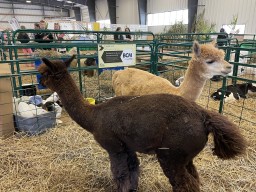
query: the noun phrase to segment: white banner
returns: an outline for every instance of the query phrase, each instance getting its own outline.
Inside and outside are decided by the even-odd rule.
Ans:
[[[15,18],[13,18],[9,21],[8,21],[11,26],[13,31],[20,29],[20,25],[17,19]]]

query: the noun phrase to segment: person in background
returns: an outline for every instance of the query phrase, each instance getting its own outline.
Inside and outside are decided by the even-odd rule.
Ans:
[[[55,33],[53,34],[55,42],[58,43],[62,43],[62,42],[64,39],[65,34],[63,33]],[[61,30],[60,24],[58,23],[54,23],[54,30]],[[57,51],[61,53],[66,53],[66,48],[57,48]]]
[[[227,45],[227,40],[226,40],[228,37],[228,35],[223,27],[222,29],[221,27],[220,32],[221,33],[226,33],[226,34],[219,34],[217,37],[217,44],[218,46],[222,46]],[[220,81],[222,80],[222,76],[220,75],[216,75],[214,76],[209,80],[214,81],[216,81],[214,82]]]
[[[12,39],[12,31],[14,31],[10,28],[7,28],[3,31],[4,35],[3,36],[4,44],[12,44],[13,43],[11,39]],[[8,37],[9,34],[9,39]]]
[[[53,42],[53,35],[49,32],[43,32],[35,34],[35,41],[39,43],[49,43]],[[40,25],[40,29],[42,30],[46,30],[47,28],[47,22],[45,20],[41,20],[39,24]],[[52,48],[43,48],[46,49],[50,50]]]
[[[132,41],[132,38],[130,34],[126,34],[124,39],[128,41]],[[130,32],[130,30],[127,26],[125,29],[125,32]]]
[[[11,34],[13,33],[11,33],[12,29],[8,28],[7,28],[2,31],[1,40],[2,40],[1,44],[4,45],[12,44],[11,38]],[[6,53],[9,49],[3,47],[1,51],[2,53],[3,58],[5,55],[6,57]],[[9,39],[8,37],[9,34]]]
[[[36,30],[40,30],[40,26],[39,23],[34,23],[34,29]]]
[[[40,30],[40,26],[39,23],[34,23],[34,30]],[[31,39],[35,40],[35,33],[34,33],[32,34],[31,35]],[[34,53],[35,49],[36,48],[31,48]]]
[[[28,34],[24,32],[20,32],[17,37],[17,40],[21,41],[19,42],[22,43],[28,43],[30,40],[30,38]],[[25,26],[21,26],[20,28],[21,30],[25,30],[26,29]]]
[[[225,33],[227,34],[219,34],[217,37],[217,42],[218,46],[222,46],[227,44],[227,42],[225,41],[228,37],[228,35],[225,30],[226,29],[222,28],[220,29],[220,33]]]
[[[114,38],[115,42],[119,42],[123,40],[124,40],[124,38],[122,34],[114,34]],[[117,27],[116,32],[121,32],[121,30],[122,32],[121,27]]]
[[[28,34],[24,32],[20,32],[17,37],[17,40],[21,42],[19,43],[25,44],[29,43],[30,39],[29,35]],[[24,55],[29,56],[31,56],[33,52],[31,48],[22,48],[22,50],[24,54]],[[32,63],[30,64],[25,65],[28,67],[34,67],[34,64]],[[23,30],[27,29],[24,27],[26,26],[24,26],[19,27]]]

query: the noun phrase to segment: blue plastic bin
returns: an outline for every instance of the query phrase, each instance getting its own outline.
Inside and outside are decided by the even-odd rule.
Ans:
[[[49,114],[39,115],[38,116],[31,118],[25,118],[21,116],[17,115],[14,116],[15,128],[19,131],[25,132],[26,134],[31,135],[38,135],[45,132],[47,130],[51,128],[54,128],[56,124],[56,113],[52,112],[47,113]]]
[[[42,76],[41,74],[37,74],[36,76],[38,85],[37,85],[39,90],[44,89],[46,89],[46,87],[41,84],[40,85],[40,80]],[[35,65],[36,69],[39,67],[42,62],[41,59],[36,59],[35,61]]]

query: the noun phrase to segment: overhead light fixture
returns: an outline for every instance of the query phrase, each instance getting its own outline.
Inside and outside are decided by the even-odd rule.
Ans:
[[[59,1],[65,1],[63,0],[56,0]]]
[[[31,0],[26,0],[26,3],[31,3]]]
[[[65,2],[69,3],[73,3],[74,2],[68,0]]]

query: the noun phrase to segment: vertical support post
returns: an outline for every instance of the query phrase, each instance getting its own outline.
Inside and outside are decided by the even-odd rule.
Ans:
[[[42,5],[42,11],[44,19],[45,19],[45,12],[44,5]]]
[[[223,77],[222,85],[221,94],[222,92],[220,100],[219,113],[222,113],[223,112],[224,104],[224,96],[227,89],[226,82],[226,77]]]
[[[95,0],[87,0],[88,11],[89,11],[90,22],[96,22],[96,17],[95,4]]]
[[[197,14],[198,0],[188,0],[188,33],[191,33],[195,31],[192,31],[192,28],[196,18]]]
[[[17,73],[20,74],[21,74],[20,71],[19,61],[18,54],[18,50],[15,46],[14,51],[14,52],[16,63],[15,61],[16,65]],[[22,92],[21,88],[22,90],[22,81],[21,76],[18,76],[18,80],[19,86],[20,96]]]
[[[11,74],[15,74],[14,65],[12,52],[12,48],[9,48],[9,56],[11,68]],[[14,96],[17,97],[17,88],[15,76],[12,76],[12,80],[14,93]]]
[[[150,72],[156,75],[158,75],[157,72],[158,56],[157,51],[158,53],[158,46],[156,40],[153,40],[153,45],[151,47],[151,61]]]
[[[14,18],[15,16],[14,8],[13,1],[13,0],[12,1],[11,3],[12,7],[12,14]]]
[[[109,16],[110,18],[111,24],[115,24],[117,23],[116,18],[116,0],[107,0],[109,12]]]
[[[230,59],[231,52],[231,48],[229,46],[226,50],[225,59],[227,61],[231,60]]]
[[[139,23],[142,25],[146,25],[147,21],[147,0],[137,0],[138,2],[139,19]]]
[[[234,62],[237,62],[235,63],[239,62],[240,53],[240,49],[236,49],[235,54],[235,58]],[[236,64],[234,64],[233,69],[233,76],[237,76],[238,72],[238,65]],[[237,80],[236,79],[232,79],[232,84],[235,85]]]
[[[77,21],[81,21],[81,11],[80,7],[74,7],[73,10],[74,8],[74,12],[76,20]]]
[[[82,73],[80,69],[81,69],[80,58],[77,58],[78,65],[79,71],[78,70],[79,78],[79,82],[80,92],[83,93],[82,77]],[[80,57],[80,47],[77,47],[77,56]]]

